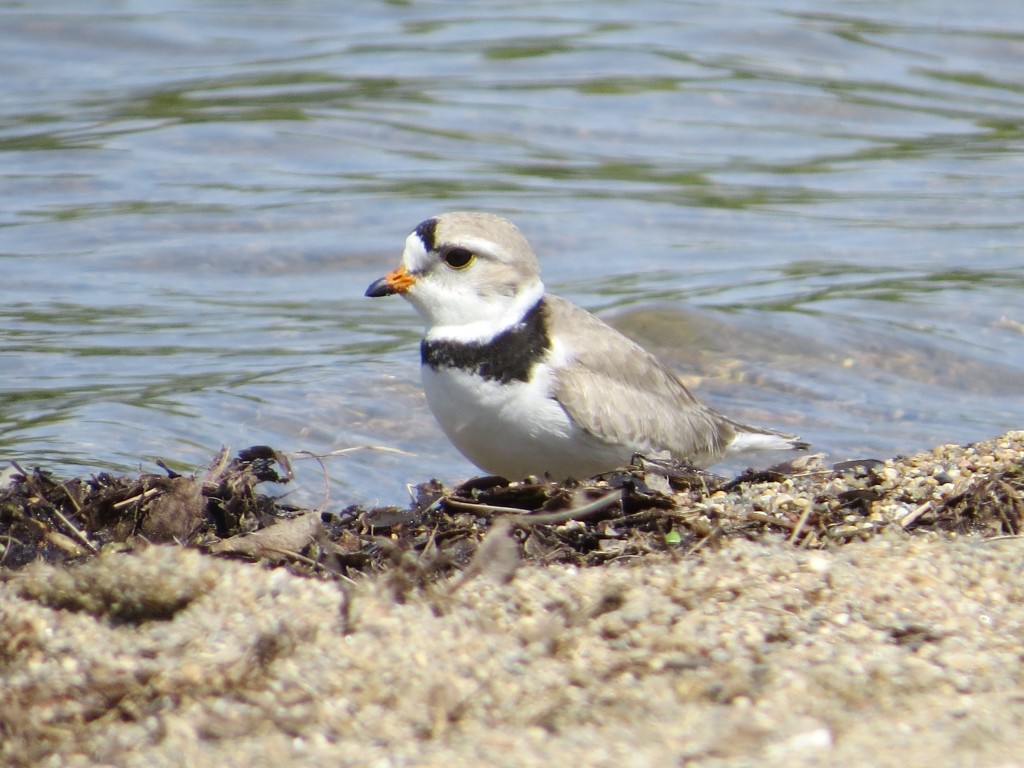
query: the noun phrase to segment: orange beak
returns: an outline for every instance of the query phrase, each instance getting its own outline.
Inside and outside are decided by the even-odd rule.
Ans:
[[[399,267],[373,283],[369,286],[365,293],[366,297],[379,297],[397,294],[403,294],[416,282],[416,278],[407,271],[403,265]]]

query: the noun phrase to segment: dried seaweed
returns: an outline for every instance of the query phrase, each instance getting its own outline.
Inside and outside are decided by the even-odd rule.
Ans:
[[[463,579],[482,573],[500,580],[510,576],[520,561],[589,566],[656,553],[684,554],[734,538],[783,537],[797,547],[831,547],[873,536],[886,529],[994,536],[1019,535],[1024,524],[1024,448],[1006,440],[994,447],[970,446],[939,461],[936,454],[896,461],[860,460],[826,468],[806,459],[728,480],[663,459],[637,458],[634,465],[581,483],[513,482],[497,477],[477,477],[449,490],[435,480],[418,485],[409,508],[349,506],[339,511],[295,509],[259,489],[262,483],[286,484],[293,478],[287,456],[266,446],[251,447],[230,458],[223,450],[205,471],[187,477],[168,470],[131,477],[103,474],[60,481],[41,469],[27,471],[17,466],[0,492],[0,568],[17,569],[36,561],[73,564],[110,549],[129,550],[153,544],[176,544],[223,556],[242,557],[316,576],[350,577],[363,572],[388,571],[397,596],[465,569]],[[988,449],[1000,451],[1003,460],[983,462],[967,472],[952,468],[954,463],[969,464]]]

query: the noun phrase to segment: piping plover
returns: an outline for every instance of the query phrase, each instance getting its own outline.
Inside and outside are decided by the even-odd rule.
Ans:
[[[484,471],[511,479],[547,473],[555,479],[585,478],[628,464],[634,455],[666,451],[701,468],[729,456],[748,451],[807,448],[796,436],[739,423],[702,404],[673,373],[648,352],[582,308],[545,292],[535,254],[521,231],[505,218],[481,212],[452,212],[425,220],[407,237],[400,266],[368,287],[366,297],[400,294],[412,304],[427,324],[421,345],[422,379],[428,404],[445,433],[462,454]]]

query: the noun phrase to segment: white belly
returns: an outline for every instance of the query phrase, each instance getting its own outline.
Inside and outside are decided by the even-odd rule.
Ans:
[[[424,365],[420,370],[428,404],[439,424],[459,451],[484,471],[516,480],[527,476],[548,473],[558,481],[568,477],[583,478],[629,463],[631,449],[601,441],[577,427],[558,403],[549,396],[550,380],[543,366],[535,370],[534,378],[528,382],[515,381],[504,384],[484,379],[457,368],[434,369]]]

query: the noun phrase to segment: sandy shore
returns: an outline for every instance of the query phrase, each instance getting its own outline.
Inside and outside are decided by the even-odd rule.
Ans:
[[[4,765],[379,766],[951,765],[1024,766],[1024,540],[981,526],[972,535],[913,527],[939,507],[914,495],[924,487],[937,500],[992,494],[1010,525],[1024,495],[1024,431],[973,448],[946,448],[888,464],[891,486],[858,516],[882,520],[870,536],[791,542],[795,516],[775,533],[720,538],[704,546],[614,559],[598,567],[524,563],[506,584],[483,575],[451,589],[459,573],[411,588],[396,569],[353,579],[315,579],[259,564],[222,559],[174,545],[100,554],[72,567],[40,563],[4,573],[0,589],[0,760]],[[792,481],[785,505],[801,510]],[[946,506],[969,518],[970,508]],[[703,503],[727,505],[721,496]]]

